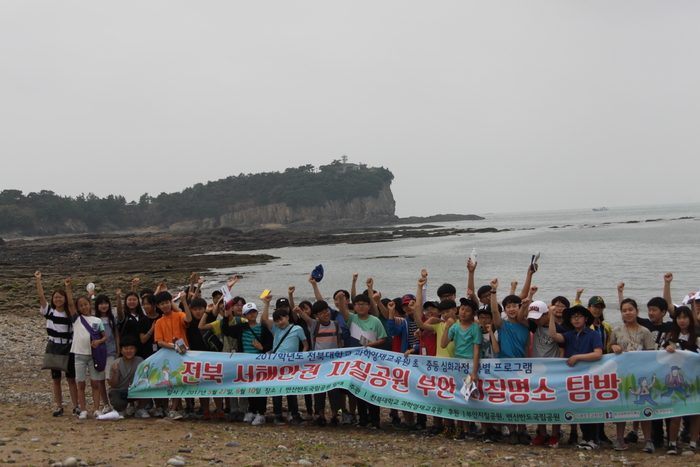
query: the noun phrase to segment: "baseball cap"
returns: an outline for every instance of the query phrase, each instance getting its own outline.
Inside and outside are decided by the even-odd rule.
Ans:
[[[602,304],[604,308],[606,306],[604,300],[599,296],[594,296],[590,298],[588,302],[588,306],[594,306],[592,305]]]
[[[289,308],[290,306],[289,300],[286,298],[279,298],[276,302],[275,309],[279,309],[282,307],[284,307]]]
[[[541,318],[544,314],[548,312],[548,307],[545,302],[541,301],[535,301],[530,304],[527,319],[537,319]]]
[[[404,305],[408,304],[412,301],[415,301],[415,296],[411,294],[407,294],[402,297],[402,305]]]
[[[256,311],[257,312],[258,310],[255,304],[251,302],[250,302],[248,303],[247,303],[243,306],[242,313],[244,315],[252,311]]]

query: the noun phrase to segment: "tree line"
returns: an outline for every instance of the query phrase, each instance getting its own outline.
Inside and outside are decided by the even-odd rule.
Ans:
[[[350,165],[334,162],[317,170],[311,165],[289,168],[282,172],[270,172],[232,176],[204,184],[198,183],[179,192],[162,193],[154,197],[145,192],[137,201],[128,202],[122,195],[111,195],[101,198],[91,193],[74,197],[58,195],[52,191],[44,190],[25,195],[19,190],[8,189],[0,192],[0,232],[24,232],[35,231],[42,226],[49,227],[70,220],[84,223],[90,231],[141,228],[183,221],[183,217],[189,220],[200,220],[264,205],[282,203],[292,207],[324,205],[328,201],[348,201],[358,197],[377,197],[384,184],[393,180],[393,175],[388,169],[356,166],[351,170],[346,170]]]

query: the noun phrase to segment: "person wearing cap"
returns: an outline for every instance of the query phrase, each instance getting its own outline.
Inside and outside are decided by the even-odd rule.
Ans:
[[[562,334],[557,332],[553,312],[550,316],[549,333],[553,340],[560,344],[565,344],[565,355],[568,366],[573,367],[579,361],[599,361],[603,355],[603,344],[599,334],[590,328],[594,320],[592,313],[582,306],[578,305],[563,311],[564,322],[571,326],[574,330]],[[587,450],[599,449],[598,440],[599,429],[598,424],[580,424],[582,435],[582,440],[577,447]]]
[[[249,302],[243,306],[242,311],[243,316],[247,321],[230,327],[229,320],[221,320],[221,330],[223,335],[233,337],[237,342],[236,351],[245,353],[256,354],[264,353],[272,350],[273,340],[273,336],[270,330],[258,322],[258,310],[256,304]],[[244,422],[249,422],[254,425],[261,425],[265,423],[265,416],[267,397],[250,397],[248,400],[248,408],[249,412],[244,416]]]

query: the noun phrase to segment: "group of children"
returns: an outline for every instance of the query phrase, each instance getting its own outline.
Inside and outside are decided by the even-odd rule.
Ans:
[[[261,425],[266,423],[267,397],[214,398],[213,408],[208,398],[200,398],[197,411],[194,399],[130,400],[127,393],[138,364],[162,347],[181,352],[192,350],[256,353],[299,352],[363,346],[410,354],[474,360],[471,381],[478,381],[479,360],[494,358],[566,358],[567,365],[600,360],[605,353],[645,350],[698,350],[697,313],[700,309],[700,294],[687,297],[688,306],[675,306],[671,300],[672,273],[665,274],[663,297],[653,297],[647,304],[649,319],[639,317],[637,302],[624,296],[624,283],[617,286],[623,324],[614,329],[604,320],[605,301],[599,296],[592,296],[585,307],[580,300],[584,289],[578,289],[573,305],[561,295],[548,303],[533,299],[538,287],[530,285],[537,265],[530,266],[521,293],[516,295],[517,282],[511,282],[510,292],[500,301],[498,278],[477,290],[473,281],[477,263],[467,262],[468,278],[467,296],[458,298],[455,286],[443,283],[437,290],[438,301],[427,301],[428,272],[423,269],[414,294],[408,293],[391,300],[374,290],[374,280],[366,279],[366,291],[357,292],[358,273],[353,275],[350,291],[340,289],[332,295],[334,307],[325,301],[313,273],[309,278],[315,301],[294,302],[295,287],[288,288],[288,297],[277,298],[270,320],[272,294],[262,297],[262,313],[256,304],[229,293],[239,278],[233,278],[213,294],[210,304],[201,295],[203,281],[193,274],[190,286],[173,297],[164,284],[137,292],[138,279],[133,279],[129,293],[116,292],[116,317],[107,295],[72,297],[70,279],[46,301],[39,271],[35,273],[42,312],[50,341],[62,344],[71,343],[69,367],[65,373],[78,417],[87,419],[85,384],[88,370],[93,394],[94,418],[111,409],[136,417],[165,416],[175,420],[190,417],[235,421]],[[274,425],[352,425],[380,429],[380,407],[356,397],[342,388],[322,393],[304,396],[306,413],[301,415],[297,396],[287,396],[287,417],[283,413],[283,396],[272,397]],[[639,439],[639,423],[644,437],[644,452],[652,453],[667,442],[667,454],[677,454],[679,438],[687,444],[686,449],[694,452],[700,428],[700,416],[685,417],[681,432],[681,418],[633,423],[633,429],[625,436],[625,422],[617,423],[615,441],[607,438],[603,424],[580,424],[581,439],[576,425],[571,425],[567,442],[590,451],[608,443],[616,450],[625,450]],[[428,428],[426,415],[392,409],[389,413],[393,430],[413,430],[458,440],[478,438],[485,442],[502,442],[558,447],[562,433],[560,425],[537,426],[535,437],[531,438],[525,425],[501,425],[483,422],[480,429],[472,422],[433,417],[433,426]],[[109,358],[104,372],[96,371],[89,349],[106,343]],[[61,371],[51,371],[57,405],[54,416],[62,415]],[[91,339],[87,326],[100,333],[101,339]],[[81,316],[89,324],[82,326],[77,323]],[[105,379],[109,379],[110,391],[106,392]],[[325,410],[328,397],[331,412]]]

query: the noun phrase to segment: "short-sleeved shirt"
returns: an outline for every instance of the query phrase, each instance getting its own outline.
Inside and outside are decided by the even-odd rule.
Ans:
[[[248,326],[244,328],[241,334],[242,340],[242,347],[244,353],[253,353],[251,354],[263,353],[253,346],[253,341],[256,340],[261,343],[262,339],[262,325],[258,323],[253,326]]]
[[[143,344],[139,338],[138,340],[137,353],[141,358],[146,359],[159,350],[154,339],[155,331],[154,327],[153,336],[149,336],[148,340]],[[139,334],[147,334],[149,333],[154,322],[162,317],[160,312],[157,317],[151,318],[146,315],[141,318],[138,325]]]
[[[290,324],[285,328],[283,329],[279,327],[273,321],[273,325],[271,329],[274,338],[273,345],[273,350],[276,349],[276,353],[285,353],[298,352],[300,343],[306,339],[303,329],[299,326]]]
[[[482,330],[482,339],[481,346],[480,355],[482,359],[486,359],[495,358],[495,354],[491,340],[491,336],[489,332],[485,332],[483,327]],[[494,335],[497,342],[498,338],[498,331],[494,331]]]
[[[117,330],[117,321],[116,317],[112,317],[112,321],[110,326],[110,319],[107,315],[100,318],[102,320],[104,329],[107,336],[106,346],[107,348],[107,356],[117,356],[117,346],[116,342],[115,333]]]
[[[211,323],[212,327],[212,332],[222,341],[223,345],[222,352],[231,352],[232,349],[234,349],[234,338],[231,336],[225,336],[222,334],[221,327],[222,320],[217,320]],[[235,317],[234,320],[229,322],[229,325],[232,326],[248,321],[243,318]]]
[[[643,326],[648,329],[651,333],[655,343],[655,349],[659,349],[663,347],[663,344],[666,340],[666,336],[672,327],[672,321],[663,322],[659,325],[654,324],[651,320],[645,318],[641,318],[637,317],[637,323]]]
[[[115,390],[124,391],[128,390],[129,386],[133,381],[138,366],[143,360],[140,356],[135,356],[131,363],[127,364],[122,357],[116,359],[114,362],[118,364],[118,380],[117,385],[111,388],[110,391]]]
[[[338,339],[340,331],[339,323],[336,331],[336,322],[331,321],[326,327],[314,318],[308,330],[312,333],[312,337],[314,342],[313,346],[313,350],[319,351],[322,350],[338,349]],[[318,325],[318,332],[315,331]],[[313,333],[317,334],[313,337]]]
[[[616,327],[611,334],[611,339],[610,344],[620,346],[624,352],[625,351],[656,350],[656,345],[650,331],[646,327],[639,325],[635,332],[628,332],[624,324],[623,325]]]
[[[558,358],[560,355],[560,346],[549,334],[549,326],[539,326],[534,321],[530,321],[530,330],[533,334],[532,344],[532,358]]]
[[[154,337],[155,342],[164,341],[168,343],[173,343],[173,339],[183,339],[189,348],[186,332],[189,323],[185,322],[185,313],[176,311],[172,311],[168,317],[164,314],[156,321]]]
[[[571,331],[562,334],[565,340],[565,354],[567,358],[572,356],[591,353],[598,348],[603,349],[603,344],[599,333],[589,328],[584,328],[581,332]]]
[[[388,337],[384,327],[379,319],[374,316],[370,315],[364,320],[360,319],[357,314],[350,313],[347,323],[351,333],[351,337],[360,342],[362,346],[362,337],[370,343]]]
[[[93,316],[80,316],[76,314],[76,316],[73,327],[74,329],[73,340],[71,348],[71,352],[78,355],[92,355],[92,349],[91,345],[92,341],[90,333],[82,323],[81,317],[86,320],[93,330],[97,331],[104,332],[104,325],[101,319]]]
[[[71,317],[69,315],[66,311],[59,312],[49,306],[51,305],[47,301],[46,305],[39,310],[40,314],[46,317],[46,328],[49,340],[58,344],[66,344],[71,343],[73,334]]]
[[[442,348],[441,341],[442,343],[442,337],[445,331],[446,324],[443,320],[439,323],[431,325],[436,335],[437,344],[436,355],[438,357],[451,358],[455,358],[455,346],[453,341],[449,342],[448,346],[446,348]]]
[[[448,337],[455,343],[455,357],[459,358],[470,359],[474,359],[474,345],[481,345],[482,337],[481,327],[475,323],[471,323],[469,327],[466,330],[461,328],[461,324],[458,322],[451,326],[448,332]]]
[[[513,323],[507,320],[502,320],[499,330],[498,340],[500,347],[500,352],[497,358],[525,358],[525,348],[527,347],[530,334],[529,327],[518,323]]]

